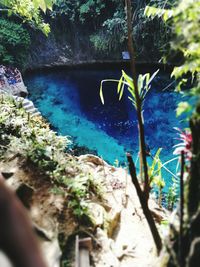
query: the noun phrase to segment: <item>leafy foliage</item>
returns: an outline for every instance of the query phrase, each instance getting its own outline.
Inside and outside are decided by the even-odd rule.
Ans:
[[[6,64],[13,64],[19,66],[24,66],[26,61],[27,55],[29,49],[30,43],[30,38],[29,34],[27,30],[23,28],[23,26],[14,22],[10,20],[1,18],[0,21],[0,61]]]
[[[133,1],[134,16],[133,17],[133,28],[137,57],[142,56],[147,61],[149,57],[154,56],[158,54],[163,55],[167,50],[169,46],[169,39],[171,35],[171,29],[159,19],[154,19],[154,21],[144,16],[144,8],[147,1]],[[90,39],[94,46],[96,50],[101,52],[108,53],[112,51],[127,50],[126,41],[127,35],[126,18],[124,10],[124,5],[123,1],[112,1],[116,3],[113,8],[113,12],[106,20],[106,16],[102,24],[100,29],[93,34]],[[167,2],[162,0],[158,3],[163,6]],[[154,4],[159,2],[155,0],[150,2]],[[174,0],[170,2],[177,1]]]
[[[171,45],[173,49],[181,51],[184,56],[185,60],[184,64],[178,67],[175,67],[171,75],[177,78],[182,78],[186,74],[191,73],[196,79],[196,89],[198,93],[200,90],[200,59],[200,39],[199,28],[200,6],[200,0],[181,0],[178,5],[171,9],[157,8],[148,6],[145,10],[145,14],[150,17],[160,16],[167,22],[172,24],[174,33],[176,37]]]
[[[150,165],[148,172],[149,170],[149,175],[150,183],[152,184],[155,182],[153,181],[155,176],[160,175],[158,176],[162,176],[161,174],[161,170],[162,166],[159,156],[161,152],[161,150],[163,149],[159,148],[156,153],[155,155],[152,163],[151,166]]]
[[[179,188],[178,182],[173,176],[172,179],[172,183],[168,190],[168,192],[166,198],[167,202],[167,206],[168,210],[172,211],[174,209],[174,205],[175,205],[178,199],[178,186]]]
[[[87,30],[91,32],[90,40],[97,51],[100,51],[105,53],[120,46],[124,42],[126,35],[125,17],[123,4],[119,1],[113,0],[109,1],[95,0],[81,0],[77,1],[63,0],[57,0],[51,13],[51,16],[55,18],[58,17],[63,16],[67,22],[72,22],[78,25],[87,27]]]
[[[153,160],[151,166],[150,165],[148,169],[150,185],[151,187],[154,186],[158,191],[158,202],[159,206],[162,206],[162,191],[165,186],[165,182],[162,175],[162,168],[163,166],[159,156],[160,154],[162,149],[160,147],[153,158]]]
[[[98,18],[106,9],[107,5],[107,1],[95,0],[81,0],[77,1],[63,0],[56,0],[55,3],[53,10],[51,13],[52,16],[60,15],[64,14],[65,15],[72,21],[79,21],[83,23],[83,22],[87,21],[92,18]]]
[[[103,80],[101,81],[100,94],[101,100],[104,105],[103,88],[103,83],[106,82],[116,82],[118,83],[117,92],[119,95],[119,101],[122,98],[125,86],[127,86],[126,87],[130,94],[129,98],[135,108],[136,109],[137,109],[136,102],[135,89],[134,87],[132,78],[130,77],[122,70],[122,75],[120,79],[121,80],[115,80],[111,79]],[[141,73],[138,77],[138,88],[140,100],[141,104],[143,104],[146,96],[151,87],[151,83],[152,81],[155,77],[159,70],[158,70],[152,74],[152,77],[149,72],[143,75]]]
[[[40,29],[43,33],[47,35],[49,33],[50,29],[49,24],[45,23],[40,13],[40,9],[41,10],[45,13],[47,9],[51,9],[51,8],[53,4],[54,0],[39,0],[41,1],[35,0],[0,0],[0,5],[4,7],[3,11],[4,10],[9,12],[7,13],[10,15],[14,14],[18,16],[23,19],[24,23],[25,21],[27,22],[38,29]]]
[[[200,91],[200,79],[199,75],[200,71],[200,39],[199,28],[200,6],[200,0],[194,1],[190,0],[184,1],[182,0],[179,5],[174,11],[173,21],[175,25],[175,30],[177,37],[178,42],[174,41],[173,44],[173,48],[181,50],[185,58],[185,62],[182,66],[174,68],[172,75],[178,78],[187,73],[190,72],[194,74],[197,73],[197,87]]]
[[[68,137],[57,136],[55,132],[49,129],[49,125],[40,117],[37,116],[31,117],[25,111],[20,102],[16,102],[11,98],[2,95],[0,102],[0,160],[7,160],[16,155],[21,158],[21,162],[25,162],[27,166],[38,172],[51,181],[53,188],[53,192],[65,195],[68,201],[67,204],[76,218],[80,220],[84,217],[89,217],[87,210],[87,205],[89,197],[92,193],[100,197],[100,184],[96,182],[90,174],[83,171],[75,158],[65,153],[66,147],[70,142]]]
[[[176,113],[177,117],[181,116],[183,113],[187,113],[191,111],[192,108],[187,101],[182,102],[178,103],[178,108],[177,106]]]
[[[97,51],[109,52],[114,50],[115,51],[118,47],[123,45],[126,39],[127,31],[125,17],[125,15],[122,8],[122,10],[118,10],[114,13],[112,18],[109,18],[103,22],[101,29],[101,30],[91,36],[90,39],[93,44],[93,45]]]

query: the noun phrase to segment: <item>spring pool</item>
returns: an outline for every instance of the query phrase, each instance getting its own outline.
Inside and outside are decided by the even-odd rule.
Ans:
[[[117,91],[117,84],[111,83],[105,83],[103,87],[105,102],[103,106],[99,96],[100,84],[101,80],[110,78],[119,79],[121,75],[121,68],[83,68],[61,69],[42,72],[34,72],[25,75],[25,83],[30,94],[30,98],[42,114],[59,134],[71,136],[73,141],[75,150],[79,149],[82,153],[90,151],[98,155],[111,164],[118,162],[122,165],[126,163],[125,152],[129,152],[133,155],[133,159],[137,162],[138,148],[138,135],[136,114],[133,107],[128,99],[127,93],[125,93],[121,101],[118,100]],[[182,100],[182,96],[174,91],[173,84],[168,87],[171,81],[168,74],[160,71],[152,83],[152,88],[148,94],[145,101],[143,115],[145,123],[145,130],[146,142],[150,148],[154,156],[158,148],[163,148],[160,157],[163,163],[175,157],[173,154],[173,146],[178,143],[177,136],[177,132],[174,127],[184,128],[187,124],[176,117],[175,111],[178,102]],[[176,160],[167,165],[171,172],[176,173],[176,169],[177,161]],[[167,186],[170,184],[172,175],[164,170],[163,171]],[[152,159],[148,159],[149,165]]]

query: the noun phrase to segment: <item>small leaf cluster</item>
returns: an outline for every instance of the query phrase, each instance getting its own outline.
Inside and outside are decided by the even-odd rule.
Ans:
[[[97,51],[101,51],[105,53],[107,52],[118,50],[119,46],[123,46],[124,43],[126,39],[127,34],[127,30],[125,17],[124,10],[122,9],[116,11],[111,18],[109,18],[103,22],[101,29],[101,30],[94,34],[90,36],[90,40]]]
[[[172,181],[171,185],[168,190],[168,192],[166,198],[167,202],[167,206],[168,210],[172,211],[174,208],[174,207],[177,202],[178,198],[178,193],[179,195],[178,191],[179,185],[178,183],[180,183],[173,177],[172,176]]]
[[[165,22],[172,25],[173,31],[175,36],[171,44],[172,49],[179,51],[183,54],[184,58],[184,63],[180,66],[174,68],[172,74],[176,79],[181,78],[181,83],[185,75],[189,73],[192,74],[192,78],[196,87],[192,89],[198,94],[200,90],[200,59],[200,39],[199,28],[200,6],[200,0],[181,0],[176,6],[172,8],[160,7],[147,6],[145,10],[145,15],[148,17],[162,17]]]
[[[92,175],[88,173],[87,175],[83,174],[78,175],[75,179],[70,179],[67,181],[68,189],[68,196],[69,202],[68,207],[72,209],[77,218],[81,220],[81,218],[88,215],[88,202],[91,197],[92,194],[97,195],[99,194],[99,197],[101,197],[100,193],[99,184],[94,182]]]
[[[103,104],[104,104],[103,89],[103,83],[106,82],[116,82],[118,83],[117,92],[119,96],[119,99],[120,101],[123,95],[125,87],[131,95],[128,97],[131,102],[136,110],[137,110],[136,99],[135,90],[133,82],[133,79],[129,76],[122,70],[122,75],[120,79],[120,80],[109,79],[103,80],[101,81],[100,92],[100,97]],[[138,89],[141,106],[143,106],[144,101],[147,94],[151,88],[151,83],[157,74],[159,70],[158,70],[151,75],[149,74],[151,73],[147,73],[143,75],[141,73],[138,77]]]
[[[162,149],[160,147],[153,158],[153,160],[151,166],[149,166],[148,171],[150,184],[151,188],[153,185],[158,191],[158,203],[161,208],[162,205],[162,191],[165,186],[165,182],[162,176],[162,169],[163,165],[160,159],[160,153]]]

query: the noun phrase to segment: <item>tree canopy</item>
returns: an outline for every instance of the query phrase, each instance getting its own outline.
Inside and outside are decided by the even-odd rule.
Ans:
[[[31,24],[32,26],[42,30],[43,33],[47,35],[49,33],[50,29],[49,24],[45,23],[41,15],[41,11],[46,12],[47,9],[51,9],[53,4],[53,0],[0,0],[1,11],[7,11],[9,16],[10,15],[14,14],[20,17],[23,21],[23,22],[27,22]]]

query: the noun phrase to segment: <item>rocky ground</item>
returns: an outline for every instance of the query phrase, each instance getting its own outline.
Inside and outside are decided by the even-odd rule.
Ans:
[[[91,260],[92,266],[99,267],[128,267],[138,266],[147,267],[154,266],[157,257],[152,237],[142,211],[134,188],[131,182],[130,177],[125,169],[112,167],[98,157],[91,155],[85,155],[77,158],[78,163],[82,168],[83,171],[92,173],[96,179],[100,180],[103,187],[103,202],[93,199],[89,201],[89,207],[94,224],[92,229],[77,224],[77,222],[66,207],[65,198],[60,195],[51,193],[52,186],[50,182],[27,166],[24,166],[20,158],[16,157],[6,162],[0,162],[0,170],[7,178],[7,184],[14,189],[28,210],[35,229],[39,237],[44,254],[49,267],[59,267],[62,254],[68,254],[60,249],[60,236],[62,236],[62,243],[66,244],[76,233],[83,234],[92,237],[93,248],[91,252]],[[154,200],[150,200],[150,206],[159,220],[166,219],[166,213],[158,207]],[[74,259],[74,254],[72,249],[70,259],[73,267]]]

